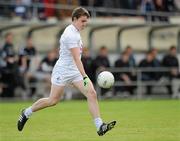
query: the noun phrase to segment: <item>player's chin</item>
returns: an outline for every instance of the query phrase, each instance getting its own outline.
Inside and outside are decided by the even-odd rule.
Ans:
[[[80,30],[82,30],[86,27],[84,26],[80,28],[82,29]]]

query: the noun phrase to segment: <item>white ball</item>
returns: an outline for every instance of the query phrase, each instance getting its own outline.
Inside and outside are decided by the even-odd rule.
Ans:
[[[112,73],[108,71],[104,71],[100,73],[97,78],[97,82],[100,87],[105,88],[109,88],[113,86],[114,82],[114,77]]]

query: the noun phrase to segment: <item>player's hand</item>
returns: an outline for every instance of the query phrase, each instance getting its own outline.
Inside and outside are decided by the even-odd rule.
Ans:
[[[83,82],[85,87],[88,86],[89,81],[90,81],[88,76],[84,76],[86,77],[83,77]]]

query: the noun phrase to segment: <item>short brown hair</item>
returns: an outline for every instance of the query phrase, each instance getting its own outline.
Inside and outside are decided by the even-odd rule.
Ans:
[[[74,21],[74,18],[78,18],[77,19],[82,16],[87,16],[88,19],[90,16],[89,12],[84,8],[82,7],[78,7],[74,9],[72,13],[72,21]]]

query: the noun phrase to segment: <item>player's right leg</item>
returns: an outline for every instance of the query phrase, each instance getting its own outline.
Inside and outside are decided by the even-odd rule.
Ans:
[[[102,124],[97,132],[99,136],[102,136],[107,132],[113,128],[114,128],[115,124],[116,126],[116,121],[112,121],[108,123],[104,123]]]
[[[28,120],[32,113],[45,108],[48,107],[56,105],[59,101],[62,95],[64,90],[64,86],[58,86],[53,84],[52,83],[51,88],[50,96],[46,98],[42,98],[37,101],[31,106],[22,111],[19,118],[17,125],[19,131],[22,131],[23,128],[27,120]]]

